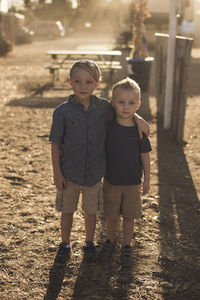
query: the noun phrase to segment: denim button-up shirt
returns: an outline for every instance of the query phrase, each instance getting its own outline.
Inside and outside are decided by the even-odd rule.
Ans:
[[[87,110],[85,110],[83,105],[74,99],[74,94],[68,97],[68,101],[58,106],[53,113],[53,120],[49,140],[51,142],[59,144],[61,149],[61,169],[64,177],[77,184],[91,186],[98,182],[105,174],[106,168],[105,145],[106,126],[108,121],[112,119],[114,115],[114,111],[110,103],[106,100],[92,95],[91,103]]]

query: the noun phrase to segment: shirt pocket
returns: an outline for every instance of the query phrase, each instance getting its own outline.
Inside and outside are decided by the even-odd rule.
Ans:
[[[67,118],[65,122],[66,126],[65,127],[65,136],[68,140],[68,138],[73,141],[75,141],[79,139],[81,139],[82,134],[83,136],[83,131],[85,127],[84,123],[83,122],[80,118]]]
[[[72,129],[78,127],[76,126],[80,126],[80,119],[76,118],[71,119],[73,118],[67,118],[65,121],[65,122],[67,129]]]

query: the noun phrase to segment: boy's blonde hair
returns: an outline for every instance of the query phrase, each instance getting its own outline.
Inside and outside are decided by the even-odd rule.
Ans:
[[[73,72],[75,68],[81,68],[85,70],[90,73],[90,74],[94,79],[97,83],[98,82],[101,80],[101,72],[99,67],[94,61],[86,59],[82,59],[74,63],[70,70],[70,79],[72,76]]]
[[[134,80],[128,77],[120,81],[113,85],[112,92],[113,95],[115,91],[115,90],[119,88],[128,90],[132,90],[134,92],[138,95],[138,101],[140,101],[141,97],[141,90],[137,82]]]

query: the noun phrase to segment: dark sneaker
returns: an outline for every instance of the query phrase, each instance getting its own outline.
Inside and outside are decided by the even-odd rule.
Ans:
[[[97,256],[96,249],[93,242],[92,241],[88,241],[83,248],[84,252],[84,259],[87,264],[93,264],[97,262]]]
[[[101,248],[98,254],[98,257],[101,262],[104,262],[109,260],[109,258],[110,260],[114,251],[114,243],[111,243],[108,239],[107,241],[103,243]]]
[[[65,266],[66,263],[69,259],[71,252],[69,245],[68,245],[65,243],[61,243],[59,246],[59,248],[56,256],[54,261],[54,265],[57,266]]]
[[[125,268],[125,269],[127,268],[131,268],[133,263],[132,250],[133,249],[129,246],[127,245],[123,247],[121,253],[121,259],[122,269]]]

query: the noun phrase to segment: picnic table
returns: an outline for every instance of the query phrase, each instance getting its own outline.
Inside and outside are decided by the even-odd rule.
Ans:
[[[45,66],[46,67],[44,68],[49,70],[52,77],[53,82],[59,79],[59,70],[62,69],[67,69],[71,67],[75,61],[79,59],[86,58],[94,60],[99,66],[102,71],[105,70],[109,72],[109,81],[113,82],[112,81],[112,77],[115,70],[121,70],[122,68],[120,61],[113,60],[117,57],[120,58],[121,54],[122,55],[121,51],[111,50],[107,51],[103,51],[93,50],[95,51],[87,50],[54,50],[50,50],[45,53],[50,56],[51,56],[51,60],[50,64]]]

